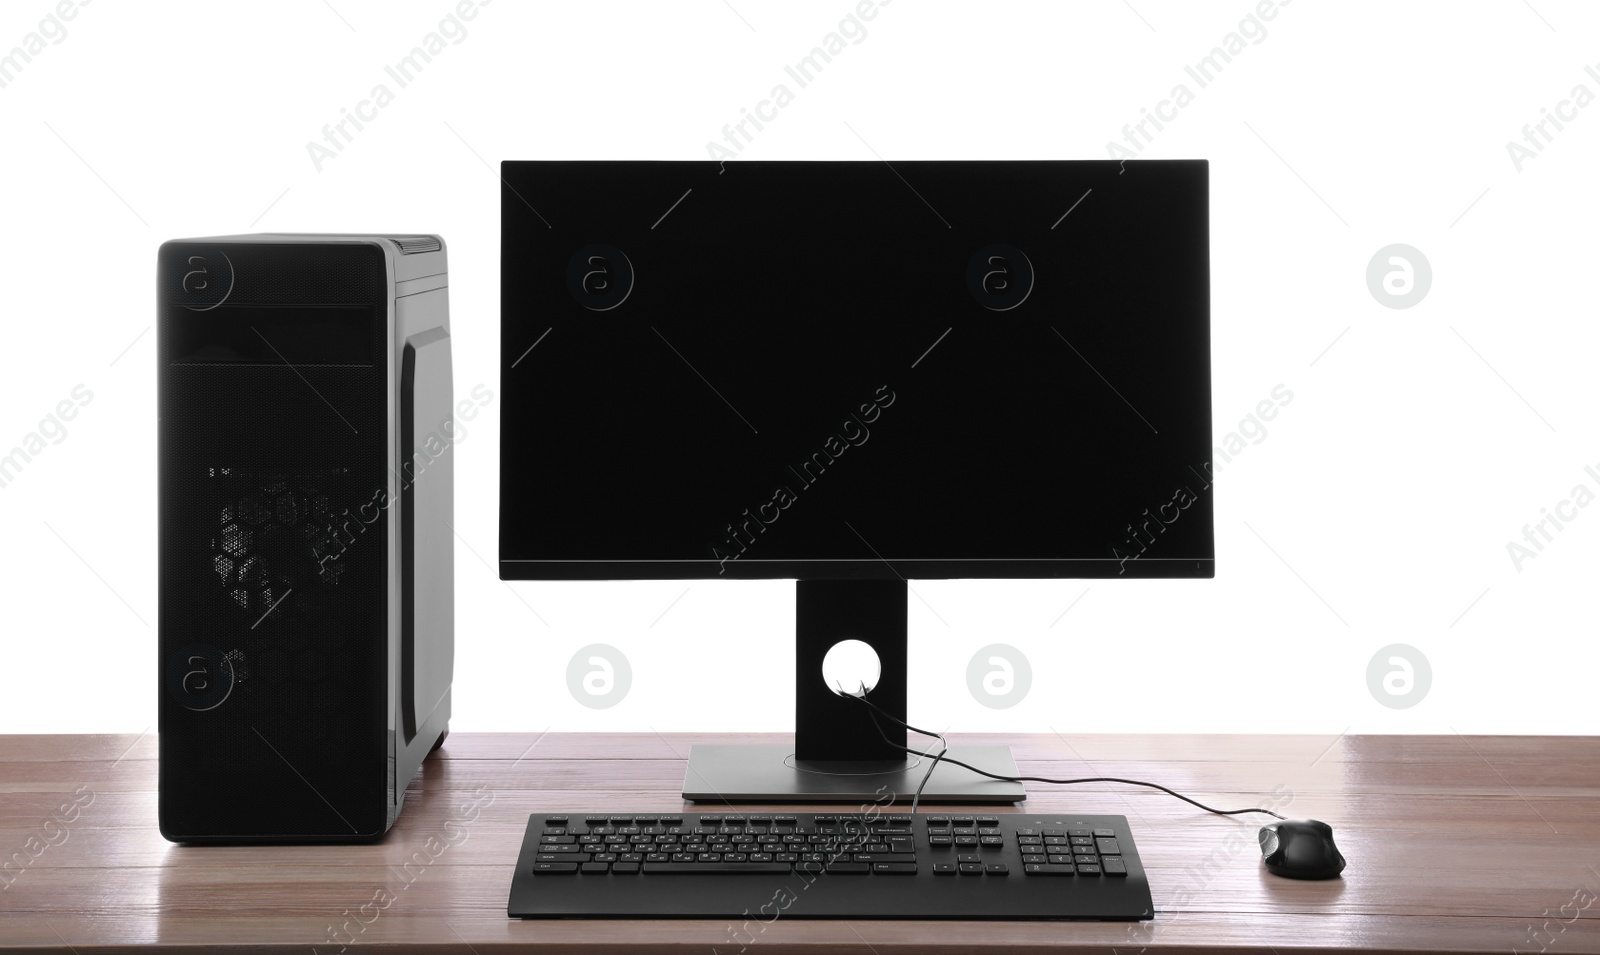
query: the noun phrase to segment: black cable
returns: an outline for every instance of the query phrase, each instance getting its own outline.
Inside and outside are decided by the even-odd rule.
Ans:
[[[865,699],[870,690],[863,681],[860,685],[859,695],[847,693],[840,684],[836,683],[840,695],[853,696],[868,704],[870,717],[881,739],[888,745],[927,758],[929,752],[919,752],[891,741],[877,720],[877,713],[883,710]],[[914,794],[911,810],[913,816],[917,812],[921,794],[936,769],[939,762],[948,750],[948,744],[943,735],[917,730],[921,734],[937,738],[941,746],[939,754],[934,757],[918,786]],[[883,714],[894,719],[890,714]],[[895,720],[905,726],[903,722]]]
[[[949,745],[942,734],[922,733],[937,738],[941,746],[940,752],[934,758],[915,791],[911,809],[913,816],[917,813],[921,794],[930,779],[940,760],[944,759]],[[892,742],[883,730],[877,719],[878,708],[874,706],[869,710],[869,716],[872,720],[875,728],[884,742],[890,746],[903,749],[908,753],[915,752],[924,758],[928,757],[928,752],[918,752],[908,747]]]
[[[1221,810],[1213,808],[1164,786],[1150,782],[1114,777],[1096,777],[1072,779],[1054,779],[1032,776],[1007,776],[991,773],[956,759],[944,756],[942,751],[940,757],[943,761],[962,767],[976,774],[1001,781],[1018,782],[1030,781],[1056,785],[1069,785],[1104,782],[1141,786],[1158,790],[1213,814],[1229,816],[1253,813],[1265,814],[1278,819],[1287,818],[1271,810],[1260,808]],[[855,697],[872,710],[885,716],[910,731],[944,740],[942,735],[917,728],[884,711],[864,696]],[[892,746],[898,746],[886,737],[874,716],[873,721],[881,736]],[[917,753],[913,748],[897,745],[907,753]],[[916,793],[920,797],[921,785]],[[916,798],[912,806],[915,813]],[[925,776],[923,786],[928,781]],[[932,774],[931,766],[928,775]]]

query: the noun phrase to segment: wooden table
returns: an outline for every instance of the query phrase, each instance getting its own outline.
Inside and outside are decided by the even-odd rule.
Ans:
[[[1212,817],[1158,792],[1123,786],[1030,787],[1029,807],[1128,815],[1150,878],[1159,917],[1146,923],[824,922],[779,919],[746,949],[753,952],[983,952],[1012,947],[1079,952],[1385,951],[1600,953],[1600,739],[1590,737],[968,736],[951,741],[1011,745],[1025,773],[1051,776],[1110,775],[1153,780],[1225,807],[1286,802],[1285,813],[1330,821],[1349,864],[1342,880],[1297,883],[1265,874],[1253,838],[1260,819]],[[454,734],[413,783],[397,826],[381,844],[363,846],[198,848],[169,845],[156,830],[156,742],[153,736],[0,736],[0,849],[12,862],[0,872],[0,947],[94,951],[227,948],[239,951],[376,952],[613,951],[737,953],[726,921],[510,921],[504,916],[511,873],[529,813],[551,809],[678,810],[683,759],[692,743],[738,741],[728,736],[633,734]]]

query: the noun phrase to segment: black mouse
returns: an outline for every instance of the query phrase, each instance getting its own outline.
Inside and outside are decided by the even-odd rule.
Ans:
[[[1262,827],[1258,836],[1265,865],[1269,872],[1280,877],[1310,880],[1337,878],[1347,864],[1334,842],[1332,827],[1318,820],[1281,820]]]

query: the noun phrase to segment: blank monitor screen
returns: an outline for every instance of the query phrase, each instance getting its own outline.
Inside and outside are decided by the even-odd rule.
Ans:
[[[1083,162],[559,162],[503,164],[501,574],[504,579],[1211,577],[1215,571],[1211,474],[1207,164],[1203,161]]]

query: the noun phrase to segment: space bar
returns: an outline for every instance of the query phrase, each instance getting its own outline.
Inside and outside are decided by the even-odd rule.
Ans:
[[[643,873],[648,874],[750,874],[754,873],[787,874],[792,870],[788,863],[647,863],[643,867]]]

